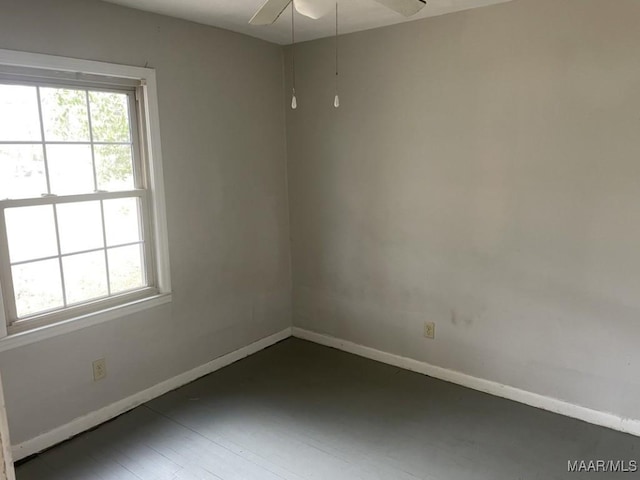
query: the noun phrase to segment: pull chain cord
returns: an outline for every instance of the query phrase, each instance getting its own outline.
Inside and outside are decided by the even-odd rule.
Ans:
[[[335,27],[335,88],[334,107],[337,108],[339,107],[340,103],[338,92],[338,78],[339,74],[338,65],[338,2],[336,2]]]
[[[291,19],[291,27],[292,49],[292,93],[291,108],[295,110],[297,107],[296,91],[295,84],[296,86],[295,63],[295,29],[294,22],[295,10],[294,3],[292,0],[291,5],[291,12],[292,10]]]

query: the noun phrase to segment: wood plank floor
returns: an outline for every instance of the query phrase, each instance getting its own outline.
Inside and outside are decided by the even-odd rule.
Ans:
[[[640,439],[501,399],[297,339],[287,340],[146,404],[102,426],[50,450],[17,468],[18,480],[304,480],[309,479],[470,480],[594,478],[635,478],[639,475],[567,473],[567,460],[593,459],[640,460]]]

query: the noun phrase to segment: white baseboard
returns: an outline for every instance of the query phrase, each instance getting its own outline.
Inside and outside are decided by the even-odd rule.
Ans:
[[[293,327],[264,338],[246,346],[128,397],[12,447],[13,457],[16,461],[42,451],[74,436],[97,426],[144,403],[248,356],[291,336],[338,349],[367,358],[497,396],[615,430],[640,436],[640,420],[623,418],[617,415],[592,409],[465,374],[412,359],[389,353],[297,327]]]
[[[259,340],[249,345],[217,358],[205,364],[162,382],[145,390],[86,415],[75,419],[68,423],[12,447],[13,457],[16,461],[37,453],[101,424],[144,403],[224,367],[274,344],[291,336],[291,328],[287,328],[279,332]]]
[[[393,354],[301,328],[293,327],[292,332],[294,337],[331,347],[377,361],[422,374],[486,393],[573,418],[640,437],[640,420],[623,418],[614,414],[595,410],[513,387],[433,365],[427,363]]]

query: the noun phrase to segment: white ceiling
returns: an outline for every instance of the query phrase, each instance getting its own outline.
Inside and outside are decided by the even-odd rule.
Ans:
[[[252,26],[247,23],[265,0],[105,0],[109,2],[189,20],[238,32],[279,44],[290,44],[291,40],[290,8],[271,26]],[[427,0],[427,5],[415,16],[408,18],[387,9],[373,0],[339,0],[340,22],[340,33],[348,33],[474,8],[511,1],[512,0]],[[296,42],[331,36],[335,28],[335,17],[331,14],[318,20],[312,20],[300,15],[296,15]]]

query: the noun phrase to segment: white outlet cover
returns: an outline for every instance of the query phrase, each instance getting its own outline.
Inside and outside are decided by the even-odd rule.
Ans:
[[[107,374],[106,367],[106,359],[98,359],[93,362],[93,373],[94,381],[101,380],[105,378]]]
[[[433,322],[426,322],[424,326],[424,336],[427,338],[431,339],[435,339],[435,323]]]

